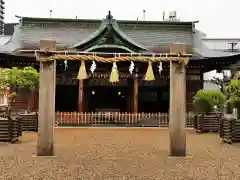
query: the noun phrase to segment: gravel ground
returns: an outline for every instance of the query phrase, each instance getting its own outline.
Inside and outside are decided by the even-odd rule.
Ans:
[[[169,133],[168,130],[150,129],[118,128],[65,128],[55,130],[55,157],[36,157],[36,150],[37,134],[29,132],[23,134],[21,141],[17,144],[0,144],[0,152],[1,156],[0,165],[0,179],[27,180],[33,179],[56,180],[72,180],[74,179],[89,180],[170,180],[175,179],[188,180],[221,180],[234,180],[240,179],[240,146],[236,145],[230,145],[221,143],[217,134],[198,134],[191,130],[188,130],[187,137],[187,142],[188,156],[184,158],[174,158],[168,156],[168,137]]]

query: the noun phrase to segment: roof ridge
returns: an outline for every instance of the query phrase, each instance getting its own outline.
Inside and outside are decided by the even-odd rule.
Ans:
[[[154,20],[128,20],[118,19],[117,22],[124,23],[131,23],[148,24],[166,24],[173,25],[177,24],[188,25],[194,24],[200,22],[198,21],[172,21]],[[19,18],[23,21],[29,20],[42,21],[48,21],[57,22],[61,21],[66,22],[78,22],[85,21],[96,22],[100,22],[104,19],[86,19],[62,18],[55,18],[37,17],[31,17],[19,16]]]

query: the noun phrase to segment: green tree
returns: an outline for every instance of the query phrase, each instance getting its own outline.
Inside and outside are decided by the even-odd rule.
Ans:
[[[36,69],[35,69],[32,67],[26,67],[22,69],[21,69],[14,67],[12,69],[6,68],[1,68],[0,71],[0,86],[2,87],[15,86],[20,87],[24,87],[30,89],[34,89],[38,87],[39,78],[39,74]]]
[[[222,108],[226,101],[226,97],[221,91],[217,90],[204,90],[202,89],[198,91],[197,92],[193,98],[193,103],[197,111],[206,112],[211,112],[213,110],[214,106],[217,106],[218,108]]]
[[[11,109],[12,104],[15,100],[15,98],[17,95],[17,89],[20,88],[26,88],[30,90],[30,91],[34,91],[38,86],[39,82],[39,74],[36,69],[35,69],[32,67],[26,67],[22,69],[14,67],[12,68],[1,68],[0,71],[0,88],[7,88],[7,87],[11,88],[11,94],[9,94],[8,99],[9,109]],[[8,113],[10,113],[10,110],[8,110]]]
[[[229,102],[231,103],[232,107],[239,108],[240,108],[240,80],[238,79],[233,79],[233,81],[232,79],[226,89],[226,91],[228,95],[229,96],[228,101]]]

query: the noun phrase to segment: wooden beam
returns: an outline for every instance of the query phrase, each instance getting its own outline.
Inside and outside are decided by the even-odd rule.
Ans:
[[[54,154],[54,137],[53,133],[54,133],[55,111],[55,92],[56,70],[56,61],[51,61],[53,62],[41,62],[40,65],[40,77],[39,96],[39,129],[38,136],[37,155],[40,156],[53,156]]]
[[[138,113],[138,93],[139,87],[138,86],[139,82],[138,79],[134,79],[134,89],[133,102],[134,100],[133,107],[133,111],[134,113]]]
[[[84,110],[84,80],[79,80],[79,84],[78,99],[78,112],[83,112]]]
[[[186,106],[186,66],[182,63],[180,63],[170,62],[170,107],[169,111],[170,131],[170,156],[185,156],[186,154],[186,134],[185,130]],[[176,46],[171,48],[175,52],[180,52],[184,50],[185,48],[178,45],[175,44],[171,46]]]
[[[185,130],[186,106],[186,81],[185,77],[186,71],[185,67],[183,64],[175,63],[170,63],[170,108],[169,112],[170,128],[170,155],[173,156],[185,156],[186,154],[186,134]]]
[[[36,53],[45,55],[47,54],[52,56],[53,55],[87,55],[106,56],[106,55],[113,56],[134,56],[142,56],[151,57],[154,55],[157,57],[161,56],[164,57],[166,56],[171,57],[177,57],[179,56],[179,52],[161,53],[118,53],[100,52],[93,52],[77,51],[73,51],[69,50],[65,51],[60,51],[48,49],[52,46],[48,44],[46,49],[42,44],[42,48],[39,50],[35,50],[31,49],[27,50],[20,50],[20,53],[30,53],[34,54]],[[180,54],[180,57],[190,57],[193,55],[184,52]],[[45,40],[40,41],[45,44],[46,44]],[[51,47],[55,47],[56,49],[56,45]],[[171,48],[174,49],[176,48]],[[176,45],[175,43],[174,45]]]

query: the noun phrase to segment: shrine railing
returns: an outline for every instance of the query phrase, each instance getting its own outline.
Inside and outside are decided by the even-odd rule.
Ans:
[[[112,125],[121,126],[152,127],[168,127],[169,125],[169,117],[167,113],[131,113],[109,112],[88,112],[84,113],[74,112],[56,112],[56,118],[55,125],[58,126],[81,126],[102,125]],[[192,112],[188,112],[190,113],[187,113],[186,122],[186,127],[193,127],[193,123],[194,115]]]

